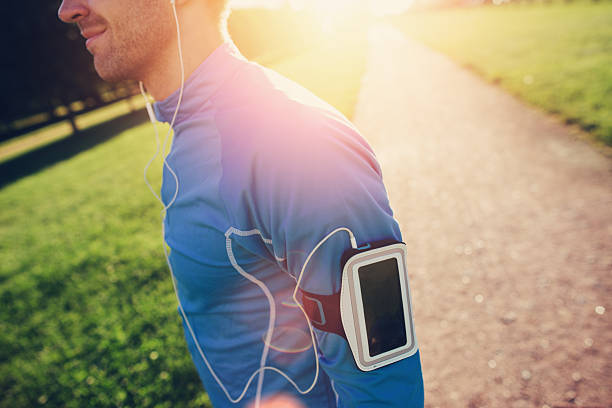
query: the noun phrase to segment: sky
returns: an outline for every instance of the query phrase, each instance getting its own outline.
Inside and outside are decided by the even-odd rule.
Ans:
[[[398,13],[407,10],[412,4],[413,0],[231,0],[231,5],[236,8],[255,7],[268,7],[273,8],[280,7],[287,4],[296,9],[300,9],[307,5],[320,10],[325,9],[332,11],[336,11],[349,7],[353,8],[356,4],[366,6],[375,14],[379,15],[383,14]]]

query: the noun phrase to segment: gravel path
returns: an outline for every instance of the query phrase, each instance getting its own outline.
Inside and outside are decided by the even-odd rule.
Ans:
[[[369,63],[353,121],[370,141],[380,161],[395,214],[400,223],[411,257],[409,262],[417,335],[422,355],[426,407],[612,407],[612,162],[578,139],[555,120],[531,108],[454,64],[447,58],[419,44],[389,26],[379,25],[370,30]]]

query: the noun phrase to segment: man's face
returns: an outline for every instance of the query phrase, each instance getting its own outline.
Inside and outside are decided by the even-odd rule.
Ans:
[[[86,47],[94,57],[94,63],[97,73],[106,81],[116,81],[126,79],[142,79],[144,73],[153,66],[173,40],[174,26],[171,8],[168,0],[63,0],[58,12],[59,18],[64,22],[77,24],[82,34],[86,39]]]

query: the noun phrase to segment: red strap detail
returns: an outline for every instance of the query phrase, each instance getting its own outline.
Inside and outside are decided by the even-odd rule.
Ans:
[[[298,294],[298,299],[302,304],[313,326],[320,330],[337,334],[346,339],[346,337],[342,323],[340,312],[340,293],[329,295],[322,295],[316,294],[299,289]]]

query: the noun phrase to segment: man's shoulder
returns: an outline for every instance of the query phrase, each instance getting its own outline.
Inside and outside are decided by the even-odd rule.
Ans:
[[[275,156],[293,157],[294,162],[299,162],[311,155],[330,149],[330,145],[342,145],[348,148],[374,155],[367,142],[349,120],[335,108],[299,84],[287,78],[273,70],[252,62],[246,62],[243,68],[219,90],[213,102],[215,107],[215,120],[225,152],[245,159],[249,156],[257,155],[269,159]]]
[[[305,109],[336,114],[342,116],[334,107],[303,86],[272,69],[261,65],[253,61],[243,61],[233,77],[225,82],[215,97],[215,104],[220,108],[234,107],[238,104],[245,107],[256,108],[265,106],[279,108],[285,110],[298,107]]]

